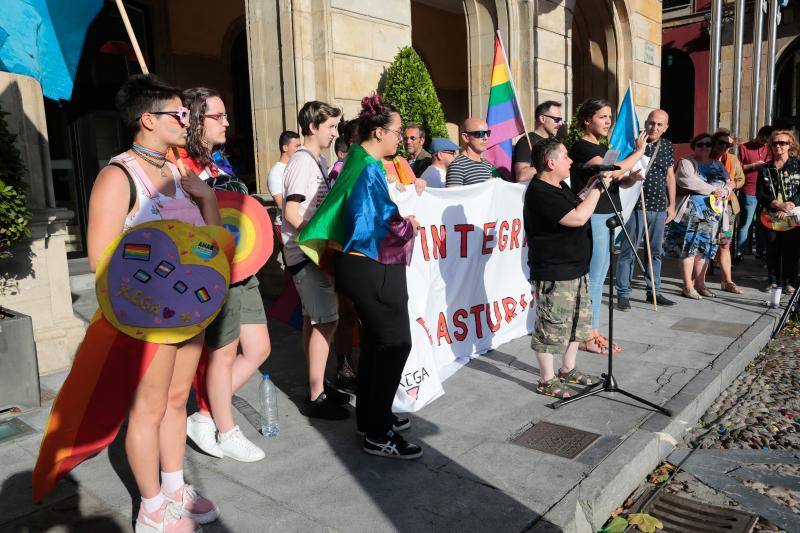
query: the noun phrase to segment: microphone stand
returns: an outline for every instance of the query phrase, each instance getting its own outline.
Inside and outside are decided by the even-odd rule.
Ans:
[[[601,375],[603,381],[587,387],[575,395],[559,400],[548,405],[553,409],[557,409],[562,406],[597,394],[601,392],[608,392],[619,393],[662,413],[667,416],[672,417],[672,411],[642,398],[620,388],[613,374],[613,328],[615,275],[614,270],[614,235],[616,227],[620,227],[632,249],[639,266],[644,270],[643,265],[637,253],[630,236],[624,226],[622,215],[617,209],[603,180],[599,179],[600,184],[614,211],[614,216],[608,219],[606,223],[609,231],[609,241],[610,265],[608,281],[610,294],[609,299],[609,343],[608,366],[607,372]],[[796,294],[800,294],[798,290]]]

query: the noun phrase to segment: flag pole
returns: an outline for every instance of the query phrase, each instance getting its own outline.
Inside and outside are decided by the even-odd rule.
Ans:
[[[496,32],[503,56],[504,61],[514,96],[515,103],[519,109],[524,132],[524,136],[528,143],[531,154],[533,149],[525,119],[520,106],[514,81],[513,76],[505,49],[501,33],[499,29]]]
[[[115,0],[115,2],[132,45],[141,70],[145,74],[149,74],[149,70],[146,63],[130,21],[125,7],[122,0]],[[179,172],[183,177],[187,176],[187,171],[180,158],[177,147],[172,147],[173,152]]]
[[[652,253],[650,242],[646,208],[645,203],[644,187],[642,183],[640,190],[640,202],[642,211],[646,249],[648,261],[648,267],[651,284],[651,293],[653,301],[654,310],[658,310],[656,298],[656,289],[654,277]],[[638,135],[633,95],[633,90],[632,81],[629,79],[629,92],[631,99],[633,130]]]

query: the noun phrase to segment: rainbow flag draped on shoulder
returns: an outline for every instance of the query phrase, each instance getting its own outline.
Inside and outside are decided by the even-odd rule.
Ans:
[[[489,139],[485,157],[500,173],[504,179],[512,181],[512,154],[513,150],[512,139],[525,133],[524,123],[516,95],[507,59],[501,38],[498,31],[495,40],[495,51],[487,117],[487,124],[492,133]]]
[[[297,237],[298,247],[313,261],[319,265],[327,248],[349,252],[356,252],[385,264],[409,264],[413,247],[413,228],[400,214],[397,206],[391,199],[383,165],[370,155],[359,144],[353,144],[350,148],[343,167],[333,187],[317,211]]]

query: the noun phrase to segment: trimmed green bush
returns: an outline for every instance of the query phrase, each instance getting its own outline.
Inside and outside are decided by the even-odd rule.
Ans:
[[[411,47],[403,47],[398,52],[386,73],[385,87],[381,96],[385,102],[389,103],[399,110],[404,123],[415,122],[425,127],[427,142],[433,137],[447,137],[447,132],[444,115],[437,93],[426,66],[415,50]]]
[[[22,179],[26,171],[19,151],[15,145],[16,136],[9,131],[5,117],[10,113],[4,112],[0,108],[0,258],[6,257],[10,254],[9,248],[18,240],[30,234],[28,226],[30,215],[26,208],[26,187]]]

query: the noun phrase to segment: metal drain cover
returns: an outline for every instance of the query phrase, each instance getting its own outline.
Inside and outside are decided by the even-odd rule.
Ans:
[[[712,505],[689,499],[662,491],[639,512],[645,512],[659,519],[664,525],[663,533],[684,533],[700,531],[707,533],[749,533],[756,523],[758,516],[754,514],[731,508]]]
[[[601,435],[565,426],[546,422],[540,422],[512,439],[511,442],[527,448],[569,459],[573,459],[593,443]]]
[[[710,334],[734,338],[738,337],[748,329],[749,324],[693,318],[683,318],[672,325],[669,329],[695,333]]]
[[[24,435],[34,433],[35,431],[32,427],[17,418],[14,418],[0,423],[0,443],[9,440],[17,438]]]

